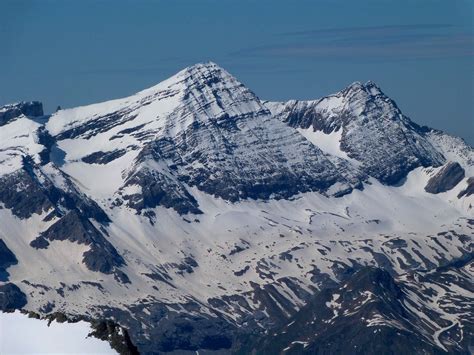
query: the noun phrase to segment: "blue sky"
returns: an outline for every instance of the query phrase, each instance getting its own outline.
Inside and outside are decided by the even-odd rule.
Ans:
[[[69,107],[125,96],[155,84],[187,66],[199,62],[211,60],[227,69],[263,99],[279,100],[317,98],[340,90],[352,82],[373,80],[415,121],[461,136],[474,146],[474,1],[447,0],[360,0],[356,1],[326,0],[298,1],[262,0],[175,0],[171,1],[41,0],[34,1],[0,0],[0,78],[0,104],[22,100],[42,100],[47,111],[52,111],[56,106]]]

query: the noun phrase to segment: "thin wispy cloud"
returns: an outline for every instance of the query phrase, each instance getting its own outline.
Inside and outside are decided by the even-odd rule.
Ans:
[[[474,56],[474,37],[472,33],[458,31],[456,27],[449,24],[420,24],[418,25],[399,25],[359,27],[329,28],[295,32],[282,33],[278,35],[279,39],[278,43],[242,49],[232,54],[238,56],[261,56],[325,58],[361,58],[375,60],[395,60],[412,58],[419,59]]]
[[[350,27],[326,28],[309,30],[303,31],[287,32],[278,34],[280,36],[307,36],[323,34],[338,34],[371,33],[380,33],[384,32],[385,33],[407,31],[434,30],[451,28],[455,27],[451,24],[413,24],[409,25],[394,25],[372,26]]]

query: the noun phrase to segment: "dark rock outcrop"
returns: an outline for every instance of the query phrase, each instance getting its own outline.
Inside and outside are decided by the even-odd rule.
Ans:
[[[101,151],[90,154],[82,158],[82,162],[83,161],[89,164],[106,164],[121,157],[122,156],[127,153],[127,151],[123,149],[118,149],[116,150],[107,152],[103,152]]]
[[[16,257],[11,250],[10,250],[2,239],[0,239],[0,281],[6,281],[8,278],[8,274],[6,271],[7,268],[18,263],[18,261]]]
[[[27,303],[27,299],[25,294],[21,291],[19,287],[12,283],[7,283],[5,284],[0,284],[0,311],[6,312],[10,312],[19,309],[23,308]]]
[[[90,335],[95,337],[104,341],[108,341],[113,349],[115,349],[119,354],[124,355],[139,355],[138,349],[136,347],[132,342],[129,335],[128,331],[117,324],[109,320],[100,320],[102,321],[93,320],[91,323],[91,327],[94,329]]]
[[[31,169],[22,169],[10,174],[0,177],[0,202],[3,202],[6,208],[10,209],[14,215],[22,219],[28,218],[35,213],[40,214],[54,207],[48,195],[51,195],[48,190],[42,187],[34,174],[31,174]]]
[[[425,187],[425,191],[434,194],[436,194],[448,191],[455,187],[465,176],[465,172],[459,163],[455,162],[449,162],[438,171],[434,176],[430,178]]]
[[[175,209],[179,214],[186,214],[190,213],[197,214],[203,213],[199,208],[196,200],[187,190],[183,184],[169,176],[154,170],[148,169],[142,169],[130,176],[127,180],[125,186],[139,185],[142,191],[135,193],[122,196],[127,202],[128,206],[135,209],[139,212],[147,208],[153,208],[159,206]]]
[[[467,197],[473,194],[474,194],[474,177],[470,177],[467,181],[467,187],[461,191],[458,195],[458,198]]]
[[[125,262],[114,247],[92,223],[88,219],[74,211],[71,211],[51,226],[36,239],[29,244],[36,248],[47,248],[49,245],[48,241],[60,240],[62,241],[67,240],[75,243],[88,245],[91,248],[83,254],[83,262],[90,270],[110,274],[115,272],[117,268],[125,265]],[[122,274],[124,272],[120,272],[117,277],[122,280],[128,280]]]
[[[57,169],[57,174],[64,180],[64,186],[60,189],[54,183],[28,156],[23,159],[23,167],[13,173],[6,175],[0,177],[0,201],[18,217],[24,219],[31,217],[34,213],[39,214],[52,209],[55,215],[61,216],[64,210],[76,210],[84,217],[93,218],[99,222],[104,223],[108,223],[109,219],[103,210],[99,207],[97,203],[80,192],[73,184],[68,175]]]
[[[39,117],[44,115],[43,110],[42,103],[37,101],[33,101],[31,102],[22,102],[14,104],[6,105],[0,108],[0,126],[4,125],[13,119],[23,115],[31,117]]]

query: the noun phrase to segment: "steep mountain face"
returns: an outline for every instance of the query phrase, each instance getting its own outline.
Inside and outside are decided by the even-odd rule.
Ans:
[[[474,150],[460,139],[413,123],[373,83],[352,85],[338,93],[316,101],[264,102],[214,62],[190,66],[162,83],[127,98],[65,110],[44,117],[40,103],[24,103],[0,109],[0,310],[19,308],[42,315],[110,322],[122,327],[140,354],[200,351],[274,353],[400,352],[467,353],[472,339],[472,270],[474,216],[473,212]]]
[[[448,191],[455,187],[465,176],[465,172],[458,162],[449,162],[434,176],[430,179],[425,187],[425,191],[432,193],[439,193]]]

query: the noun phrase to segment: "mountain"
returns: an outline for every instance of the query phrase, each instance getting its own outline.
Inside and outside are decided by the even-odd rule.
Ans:
[[[287,353],[374,353],[427,352],[468,354],[473,338],[473,278],[474,180],[474,149],[460,139],[413,122],[373,83],[355,83],[336,94],[313,101],[268,102],[262,100],[222,68],[211,62],[189,67],[157,85],[126,98],[44,114],[39,102],[26,102],[0,107],[0,310],[20,309],[42,317],[99,324],[97,332],[104,339],[110,338],[121,353]]]
[[[395,184],[410,171],[417,167],[439,166],[444,163],[445,159],[442,154],[433,147],[428,138],[424,136],[422,129],[403,115],[394,102],[390,99],[371,81],[366,84],[354,83],[340,93],[312,102],[303,102],[293,101],[276,104],[269,103],[273,113],[290,126],[301,129],[304,135],[310,135],[314,132],[321,132],[327,135],[333,135],[340,134],[339,147],[348,157],[360,162],[362,169],[368,174],[387,184]]]

